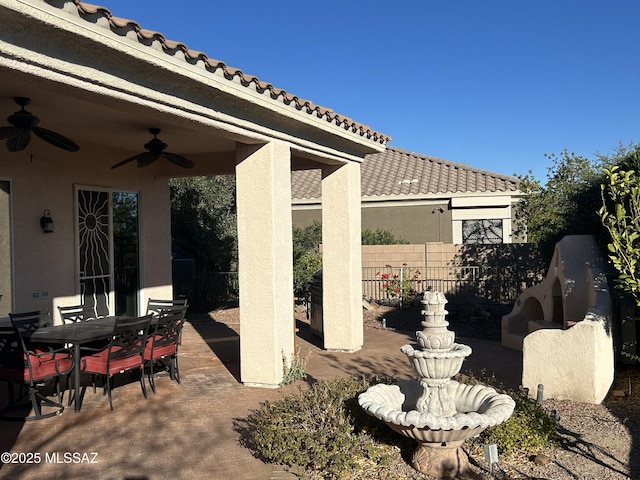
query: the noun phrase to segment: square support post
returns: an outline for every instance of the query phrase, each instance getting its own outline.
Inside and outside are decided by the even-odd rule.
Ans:
[[[328,350],[354,352],[363,347],[362,278],[361,238],[361,195],[360,164],[353,162],[339,166],[325,167],[322,172],[322,227],[323,249],[323,328],[324,348]]]
[[[236,151],[236,171],[240,306],[240,367],[241,381],[247,385],[265,387],[277,387],[283,379],[283,355],[290,362],[294,353],[293,302],[292,230],[291,207],[291,154],[289,146],[282,142],[271,142],[263,145],[250,145],[238,144]]]

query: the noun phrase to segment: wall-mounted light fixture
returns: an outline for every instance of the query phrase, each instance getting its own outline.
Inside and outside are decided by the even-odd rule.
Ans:
[[[443,207],[441,206],[437,206],[432,210],[432,214],[434,214],[438,213],[438,234],[437,241],[440,242],[442,241],[441,234],[441,225],[442,215],[445,211]]]
[[[45,209],[43,215],[40,220],[40,225],[44,233],[53,233],[54,231],[54,222],[48,209]]]

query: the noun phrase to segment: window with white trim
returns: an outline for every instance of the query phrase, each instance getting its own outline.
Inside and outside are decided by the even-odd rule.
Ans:
[[[503,219],[471,219],[471,220],[462,220],[462,239],[464,244],[499,244],[503,243]]]

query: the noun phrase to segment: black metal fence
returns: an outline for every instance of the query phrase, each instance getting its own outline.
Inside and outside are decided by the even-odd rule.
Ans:
[[[475,288],[479,272],[479,267],[465,267],[455,268],[441,267],[423,268],[404,265],[400,267],[363,267],[362,277],[363,281],[363,295],[366,299],[375,300],[382,300],[398,298],[405,298],[417,294],[421,294],[428,289],[440,291],[446,294],[457,293]]]
[[[224,306],[239,299],[238,272],[210,272],[206,277],[198,280],[194,272],[183,272],[177,273],[174,269],[173,276],[173,290],[175,298],[184,297],[189,299],[189,303],[193,306],[194,311],[207,311]]]
[[[446,295],[473,294],[495,301],[504,303],[513,301],[527,288],[541,282],[543,278],[539,272],[527,271],[520,268],[502,268],[486,266],[466,266],[432,267],[423,268],[404,265],[400,267],[363,267],[363,296],[368,299],[377,301],[411,296],[415,294],[422,294],[428,289],[442,292]]]
[[[543,278],[540,272],[528,271],[521,268],[510,268],[483,266],[431,267],[425,268],[408,266],[390,267],[363,267],[362,277],[364,298],[378,301],[423,294],[425,290],[430,289],[443,292],[447,296],[463,294],[473,294],[501,303],[513,302],[525,289],[541,282]],[[174,295],[190,298],[205,298],[209,308],[215,308],[237,300],[239,295],[238,272],[212,272],[205,281],[200,282],[207,292],[195,292],[196,284],[193,272],[177,273],[173,271]]]

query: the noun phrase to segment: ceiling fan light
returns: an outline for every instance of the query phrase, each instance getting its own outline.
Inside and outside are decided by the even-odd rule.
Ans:
[[[112,166],[111,169],[117,168],[133,161],[136,161],[137,167],[140,168],[146,167],[157,160],[162,157],[174,164],[183,168],[193,168],[193,162],[179,155],[164,151],[168,145],[156,136],[162,131],[158,128],[150,128],[149,132],[155,137],[144,144],[144,147],[147,151],[128,158]]]

